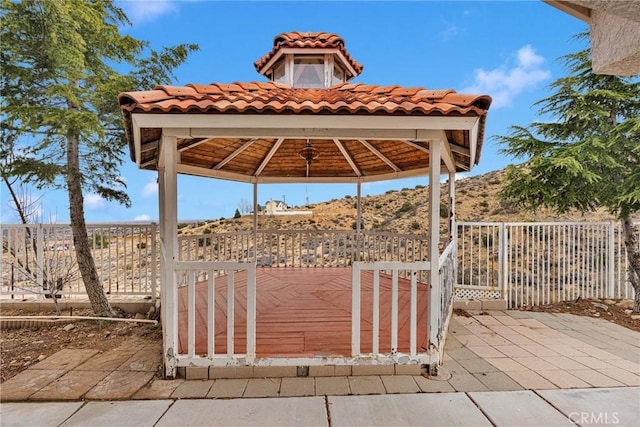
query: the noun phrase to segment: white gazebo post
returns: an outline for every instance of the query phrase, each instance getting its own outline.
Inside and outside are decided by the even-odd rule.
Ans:
[[[361,243],[361,229],[362,225],[361,204],[361,183],[358,179],[357,186],[357,199],[356,203],[357,207],[356,230],[356,249],[357,261],[363,261],[360,259]]]
[[[258,207],[258,183],[254,181],[253,186],[253,252],[254,254],[252,262],[257,262],[257,237],[258,217],[257,219],[258,211],[257,213]]]
[[[430,276],[428,306],[428,339],[430,352],[438,352],[439,344],[439,338],[438,333],[439,329],[440,317],[441,291],[439,265],[439,218],[440,196],[440,173],[441,151],[441,141],[433,138],[429,143],[430,148],[429,151],[429,191],[430,195],[429,204],[429,246]]]
[[[457,231],[455,221],[456,220],[455,215],[455,171],[450,170],[449,173],[448,183],[449,199],[449,216],[448,214],[449,222],[449,237],[450,241],[456,239]]]
[[[163,346],[165,365],[165,376],[174,377],[176,373],[176,362],[175,358],[178,332],[177,327],[177,302],[178,296],[175,269],[178,251],[177,244],[177,142],[176,137],[168,134],[166,129],[163,129],[159,173],[159,198],[161,245],[161,260],[162,264],[161,291],[162,298],[161,303],[162,316],[165,333]]]

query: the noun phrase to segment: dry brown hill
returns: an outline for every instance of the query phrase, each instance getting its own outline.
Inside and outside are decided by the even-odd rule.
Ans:
[[[607,221],[614,218],[603,210],[585,215],[578,213],[558,215],[546,209],[535,213],[526,212],[500,200],[498,194],[502,186],[506,171],[500,170],[456,181],[456,209],[458,221],[506,222],[523,221]],[[428,186],[418,186],[414,188],[404,188],[379,195],[362,197],[362,215],[363,225],[366,230],[376,229],[400,233],[419,234],[426,234],[428,225]],[[299,230],[306,229],[329,230],[340,230],[355,229],[356,213],[356,197],[345,196],[345,198],[323,202],[311,205],[307,209],[313,211],[313,215],[273,216],[259,216],[259,229],[284,229]],[[198,234],[212,232],[229,232],[241,230],[250,230],[252,226],[252,216],[248,215],[238,219],[220,219],[182,226],[180,231],[184,234]],[[446,204],[447,194],[447,184],[442,184],[442,202]],[[447,211],[443,206],[442,215],[446,217]],[[446,219],[442,219],[441,224],[444,228]]]

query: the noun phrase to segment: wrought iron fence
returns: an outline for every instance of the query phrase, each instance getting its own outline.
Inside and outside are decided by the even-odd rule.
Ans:
[[[0,293],[4,298],[27,299],[34,296],[45,297],[69,297],[77,295],[86,295],[76,260],[70,224],[2,224],[0,235],[2,250],[0,261],[1,282]],[[120,223],[116,224],[87,224],[88,239],[101,283],[108,296],[139,295],[147,295],[155,299],[158,291],[157,276],[159,261],[157,246],[158,242],[155,223]]]
[[[497,223],[459,222],[458,227],[458,260],[459,270],[456,289],[456,298],[505,298],[509,307],[540,305],[578,298],[633,298],[634,292],[628,278],[628,262],[620,224],[613,222],[551,222],[529,223]]]

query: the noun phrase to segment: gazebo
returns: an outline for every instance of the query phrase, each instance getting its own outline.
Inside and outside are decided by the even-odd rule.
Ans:
[[[153,90],[122,93],[119,97],[132,159],[139,168],[158,171],[161,251],[161,294],[165,373],[172,377],[180,367],[292,366],[297,368],[321,365],[394,365],[435,366],[440,362],[456,277],[457,254],[453,226],[445,248],[440,248],[440,176],[449,174],[450,225],[454,219],[455,172],[468,172],[479,161],[487,112],[491,102],[490,96],[461,94],[452,91],[350,83],[364,68],[349,55],[341,36],[320,32],[291,32],[275,36],[272,50],[253,64],[258,72],[267,77],[269,82],[193,84],[182,86],[156,86]],[[261,331],[280,337],[287,325],[268,331],[260,323],[261,294],[268,292],[268,282],[286,283],[281,274],[291,277],[297,270],[300,276],[291,282],[302,286],[311,271],[316,278],[336,270],[349,275],[345,312],[349,312],[348,350],[316,351],[312,354],[260,351]],[[263,183],[355,183],[357,190],[357,227],[350,233],[288,236],[257,230],[257,187]],[[177,231],[177,173],[251,183],[254,189],[253,232],[236,236],[232,243],[215,240],[219,235],[201,236],[194,252]],[[429,200],[428,237],[418,241],[400,236],[390,244],[361,229],[360,188],[363,182],[429,176]],[[303,249],[313,254],[313,262],[300,262]],[[389,329],[388,343],[382,343],[383,329]],[[207,246],[206,254],[197,255],[197,247]],[[382,327],[386,310],[390,319],[386,328]],[[327,290],[323,300],[337,294]],[[389,303],[381,296],[388,288]]]

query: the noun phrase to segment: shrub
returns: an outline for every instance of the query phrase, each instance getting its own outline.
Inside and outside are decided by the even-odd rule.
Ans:
[[[413,221],[411,225],[411,228],[414,230],[416,230],[420,228],[420,226],[419,222],[415,221]]]
[[[440,205],[440,217],[443,218],[447,218],[449,215],[449,209],[447,205],[441,204]]]
[[[95,233],[89,240],[89,244],[91,247],[98,248],[107,248],[109,245],[109,237],[100,233]]]
[[[399,213],[404,213],[410,211],[413,207],[413,205],[409,202],[404,202],[402,206],[400,208],[398,212]]]
[[[145,249],[147,245],[146,246],[146,242],[140,242],[135,246],[139,249]]]

